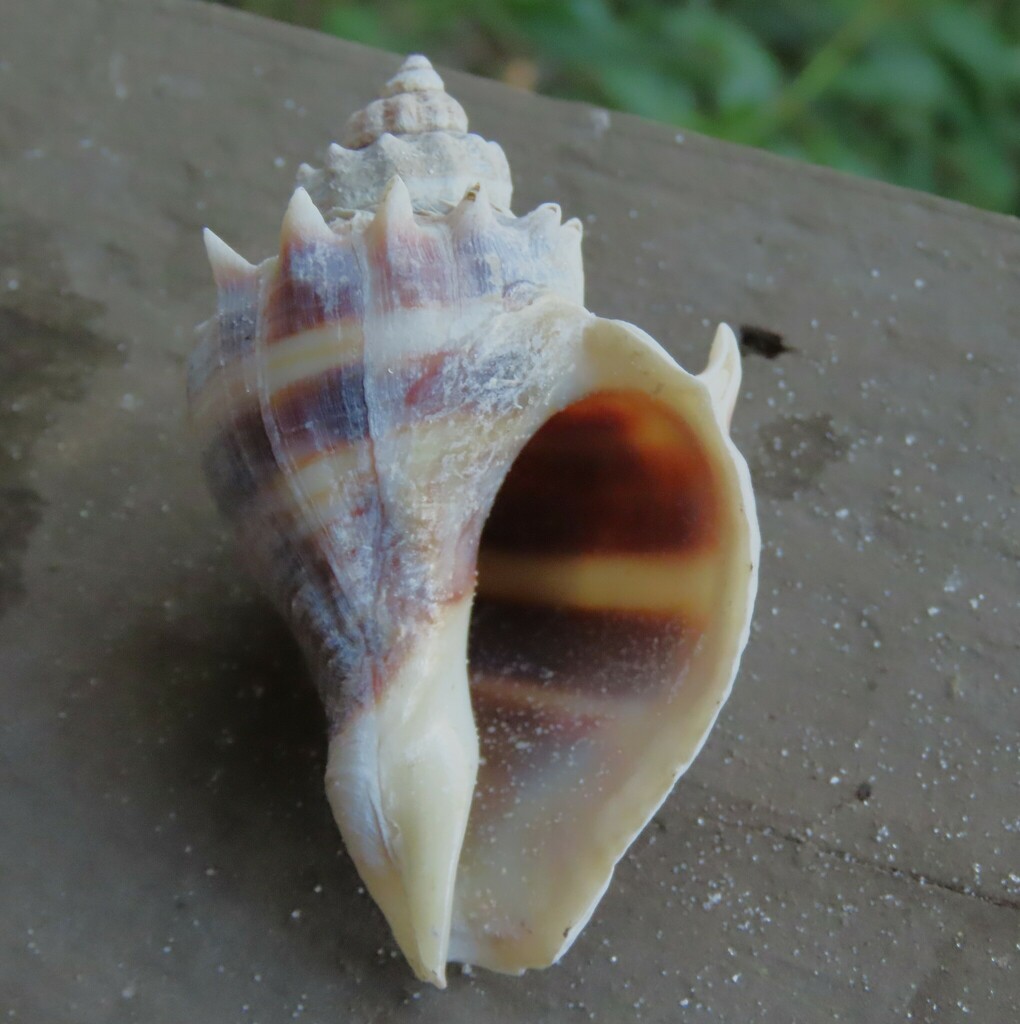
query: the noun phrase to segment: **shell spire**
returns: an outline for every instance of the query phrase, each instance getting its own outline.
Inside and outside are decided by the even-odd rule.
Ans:
[[[421,54],[411,54],[406,57],[395,75],[390,78],[381,90],[381,97],[389,97],[407,93],[441,91],[445,91],[444,81],[435,70],[428,58]]]
[[[425,57],[412,54],[381,90],[382,95],[349,118],[341,144],[333,142],[327,149],[324,168],[302,165],[297,178],[327,219],[349,218],[357,211],[373,212],[379,204],[385,185],[398,174],[408,189],[416,213],[445,214],[459,204],[470,187],[482,183],[493,209],[509,212],[513,186],[506,156],[499,145],[468,131],[468,120],[462,106],[446,92],[443,81]]]
[[[385,133],[396,135],[416,135],[434,132],[467,133],[468,119],[462,106],[447,93],[442,79],[423,55],[408,56],[397,72],[384,86],[381,97],[353,115],[347,122],[343,142],[348,149],[361,149],[376,141]]]

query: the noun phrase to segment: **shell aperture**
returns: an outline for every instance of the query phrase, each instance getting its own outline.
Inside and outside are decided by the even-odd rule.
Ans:
[[[331,723],[326,792],[349,853],[417,976],[442,986],[449,959],[513,973],[555,962],[570,946],[607,888],[614,866],[696,756],[729,692],[747,636],[756,585],[759,540],[748,469],[727,435],[741,374],[733,332],[720,326],[704,373],[689,375],[644,331],[584,309],[580,224],[549,203],[519,218],[510,212],[510,172],[500,146],[468,133],[466,117],[424,57],[412,56],[369,107],[351,117],[343,146],[331,145],[323,170],[304,167],[284,217],[278,255],[253,266],[208,231],[205,240],[218,292],[218,313],[203,325],[189,368],[189,398],[212,494],[237,533],[251,568],[300,641]]]

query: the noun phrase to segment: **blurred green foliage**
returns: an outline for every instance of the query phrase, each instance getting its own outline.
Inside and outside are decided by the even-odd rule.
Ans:
[[[860,174],[943,195],[999,211],[1020,213],[1020,2],[1013,0],[730,0],[673,3],[650,0],[300,0],[220,0],[249,11],[295,22],[395,52],[423,51],[436,61],[552,95],[583,100]]]

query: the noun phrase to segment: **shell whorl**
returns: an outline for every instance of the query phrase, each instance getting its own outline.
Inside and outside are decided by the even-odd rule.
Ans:
[[[382,90],[383,95],[349,118],[342,143],[330,145],[323,169],[302,165],[297,178],[326,217],[350,216],[352,212],[374,210],[392,176],[399,175],[407,185],[415,212],[445,213],[457,204],[472,185],[484,185],[494,208],[509,211],[512,193],[510,170],[501,146],[468,131],[468,120],[462,106],[446,92],[442,80],[425,57],[412,54]]]
[[[464,134],[468,129],[468,120],[462,105],[447,93],[442,79],[423,55],[410,55],[382,89],[382,96],[351,116],[347,123],[343,143],[349,149],[361,149],[375,141],[385,133],[397,135],[414,135],[440,131]]]

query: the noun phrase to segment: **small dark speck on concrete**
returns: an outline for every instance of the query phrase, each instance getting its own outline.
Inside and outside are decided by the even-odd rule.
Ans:
[[[872,787],[870,783],[866,781],[862,781],[858,786],[855,792],[856,799],[861,802],[865,802],[872,796]]]
[[[796,351],[784,343],[782,334],[768,329],[749,325],[740,325],[740,343],[742,351],[746,353],[756,353],[768,359],[773,359],[784,353]]]

